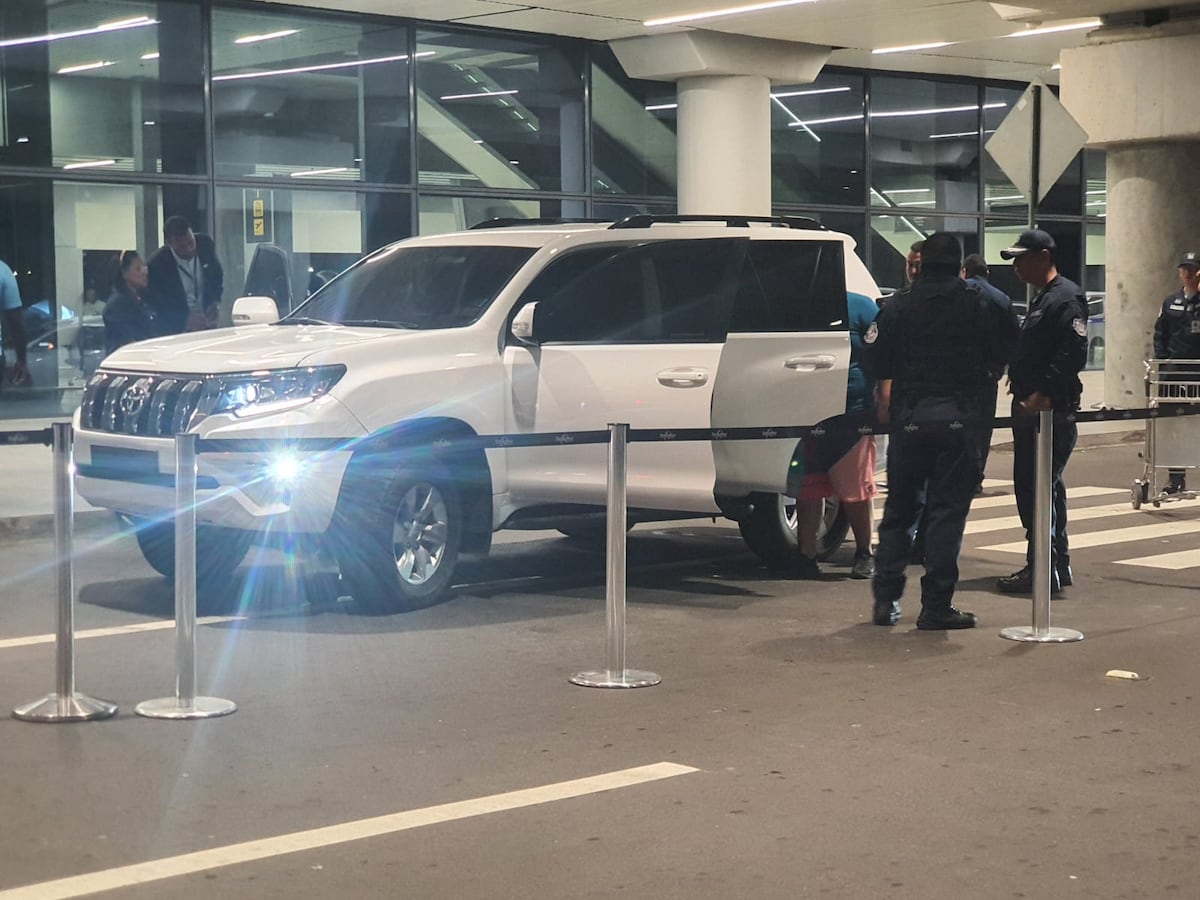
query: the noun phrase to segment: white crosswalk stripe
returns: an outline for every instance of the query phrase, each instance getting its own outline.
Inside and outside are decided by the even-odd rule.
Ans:
[[[1200,534],[1200,505],[1189,504],[1176,507],[1171,510],[1134,510],[1129,502],[1113,503],[1111,497],[1128,493],[1123,489],[1092,486],[1068,488],[1071,551],[1150,541],[1163,541],[1180,536]],[[1006,531],[1021,533],[1022,526],[1015,512],[1015,498],[1010,492],[1000,496],[976,498],[972,505],[971,516],[965,528],[965,535],[988,535]],[[1115,559],[1116,553],[1109,555],[1106,561],[1119,565],[1174,571],[1200,567],[1200,549],[1183,549]],[[1025,555],[1027,548],[1024,538],[1019,540],[975,546],[973,550]],[[1103,527],[1114,519],[1124,519],[1135,523],[1122,527]],[[1111,502],[1095,505],[1083,505],[1079,501],[1109,497]],[[1094,521],[1100,528],[1090,531],[1081,530],[1080,524]],[[1006,487],[1012,484],[1002,482],[996,485]]]

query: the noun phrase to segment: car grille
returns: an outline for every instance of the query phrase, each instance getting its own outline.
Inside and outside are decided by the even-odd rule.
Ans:
[[[187,430],[204,417],[200,408],[210,402],[205,378],[186,375],[147,375],[100,371],[87,383],[81,407],[81,424],[84,429],[109,433],[169,437]]]

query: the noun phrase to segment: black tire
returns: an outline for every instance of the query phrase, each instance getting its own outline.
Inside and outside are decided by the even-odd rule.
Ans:
[[[462,542],[463,520],[460,493],[454,482],[437,466],[431,462],[421,469],[401,469],[392,475],[380,493],[377,482],[358,474],[340,499],[333,534],[344,590],[352,597],[358,610],[371,614],[405,612],[429,606],[443,599],[450,589]]]
[[[196,531],[196,565],[197,585],[211,586],[227,583],[250,549],[255,535],[251,532],[209,525],[198,525]],[[175,549],[174,520],[157,521],[130,519],[135,528],[136,539],[143,556],[149,565],[168,579],[175,578]]]
[[[772,568],[781,568],[793,561],[798,549],[796,533],[795,501],[786,495],[755,495],[752,514],[738,523],[741,535],[750,549]],[[818,529],[817,544],[817,560],[827,560],[843,543],[849,530],[849,522],[837,498],[826,498],[823,519]]]

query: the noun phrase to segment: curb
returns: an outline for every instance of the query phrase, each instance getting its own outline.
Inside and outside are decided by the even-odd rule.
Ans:
[[[27,540],[54,537],[54,514],[32,514],[6,517],[0,517],[0,541],[9,540]],[[89,510],[75,511],[74,516],[74,530],[76,534],[114,533],[119,531],[119,523],[115,514],[107,510]]]

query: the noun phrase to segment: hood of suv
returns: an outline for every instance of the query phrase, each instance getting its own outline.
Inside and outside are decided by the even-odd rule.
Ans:
[[[388,329],[331,325],[255,325],[167,336],[124,346],[103,361],[103,368],[152,372],[213,374],[293,367],[303,364],[311,355],[332,353],[336,356],[350,348],[376,342],[417,336],[422,333]]]

